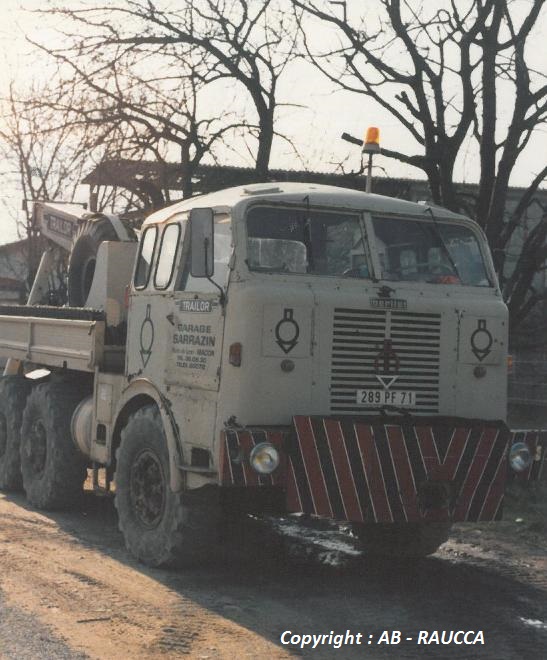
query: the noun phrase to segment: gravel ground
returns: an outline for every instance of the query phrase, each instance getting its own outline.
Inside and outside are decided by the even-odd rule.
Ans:
[[[76,511],[47,514],[31,510],[22,496],[0,496],[0,658],[95,658],[99,659],[176,658],[219,659],[308,657],[317,660],[362,658],[500,660],[539,660],[547,648],[547,559],[546,492],[537,490],[512,493],[505,523],[455,526],[450,540],[433,557],[417,562],[372,562],[357,552],[349,535],[295,523],[295,519],[265,521],[250,531],[245,551],[240,547],[227,561],[176,572],[142,567],[126,554],[111,501],[88,496]],[[282,631],[317,634],[342,633],[349,629],[373,640],[365,647],[298,649],[280,643]],[[484,630],[484,646],[416,646],[416,637],[419,630]],[[377,645],[383,631],[398,631],[414,639],[399,646]]]
[[[40,622],[37,617],[27,613],[16,607],[8,607],[0,592],[0,658],[7,660],[81,660],[89,657],[83,653],[75,652],[49,628]]]

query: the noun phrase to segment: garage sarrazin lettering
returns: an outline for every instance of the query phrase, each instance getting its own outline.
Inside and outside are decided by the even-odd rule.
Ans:
[[[191,345],[200,346],[215,346],[215,342],[216,340],[215,336],[203,335],[192,335],[180,333],[181,334],[175,334],[173,340],[175,344]]]

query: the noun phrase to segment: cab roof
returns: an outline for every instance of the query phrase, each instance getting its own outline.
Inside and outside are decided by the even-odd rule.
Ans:
[[[295,182],[269,182],[263,183],[243,185],[217,191],[183,200],[153,213],[144,221],[143,226],[165,222],[175,214],[191,210],[193,208],[211,208],[228,212],[236,206],[249,204],[257,201],[294,203],[303,202],[303,198],[309,197],[310,206],[338,206],[356,210],[400,214],[425,217],[427,208],[433,209],[436,218],[451,219],[464,219],[464,216],[451,212],[444,208],[428,204],[417,203],[395,198],[329,185]]]

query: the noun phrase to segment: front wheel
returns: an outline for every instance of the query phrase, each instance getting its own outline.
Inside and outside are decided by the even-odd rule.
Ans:
[[[433,522],[429,523],[369,523],[355,526],[354,530],[362,550],[368,555],[381,557],[416,558],[424,557],[435,553],[442,544],[448,540],[451,524],[447,523]]]
[[[147,406],[135,412],[130,418],[121,435],[121,443],[116,455],[116,488],[115,505],[118,513],[119,527],[124,536],[127,549],[142,563],[151,566],[192,564],[201,561],[217,547],[218,509],[214,500],[214,492],[205,494],[189,492],[181,493],[172,491],[169,484],[169,457],[166,439],[159,411],[156,406]]]

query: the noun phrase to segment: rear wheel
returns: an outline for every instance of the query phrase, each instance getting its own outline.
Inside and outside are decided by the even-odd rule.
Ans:
[[[122,431],[122,440],[117,453],[115,506],[118,512],[119,526],[125,538],[126,547],[140,561],[150,566],[190,564],[200,562],[217,547],[218,509],[213,492],[173,492],[169,485],[169,458],[166,439],[159,411],[156,406],[147,406],[134,413]]]
[[[45,509],[59,509],[68,508],[79,500],[87,473],[87,461],[76,448],[71,436],[70,424],[73,412],[83,397],[82,393],[70,383],[46,383],[36,387],[29,396],[23,415],[21,434],[21,468],[24,488],[29,502],[38,508]]]
[[[447,523],[433,522],[429,523],[374,523],[355,526],[354,529],[361,547],[366,554],[372,556],[377,556],[407,558],[415,558],[424,557],[435,553],[442,544],[448,540],[451,524]]]
[[[20,436],[23,412],[30,389],[30,384],[25,378],[18,376],[7,376],[0,379],[0,489],[7,491],[19,490],[22,486],[20,459]]]
[[[118,237],[110,220],[105,216],[89,219],[80,225],[75,235],[69,259],[68,286],[68,300],[70,306],[79,307],[84,307],[90,291],[95,271],[97,255],[100,244],[104,241],[117,241]]]

